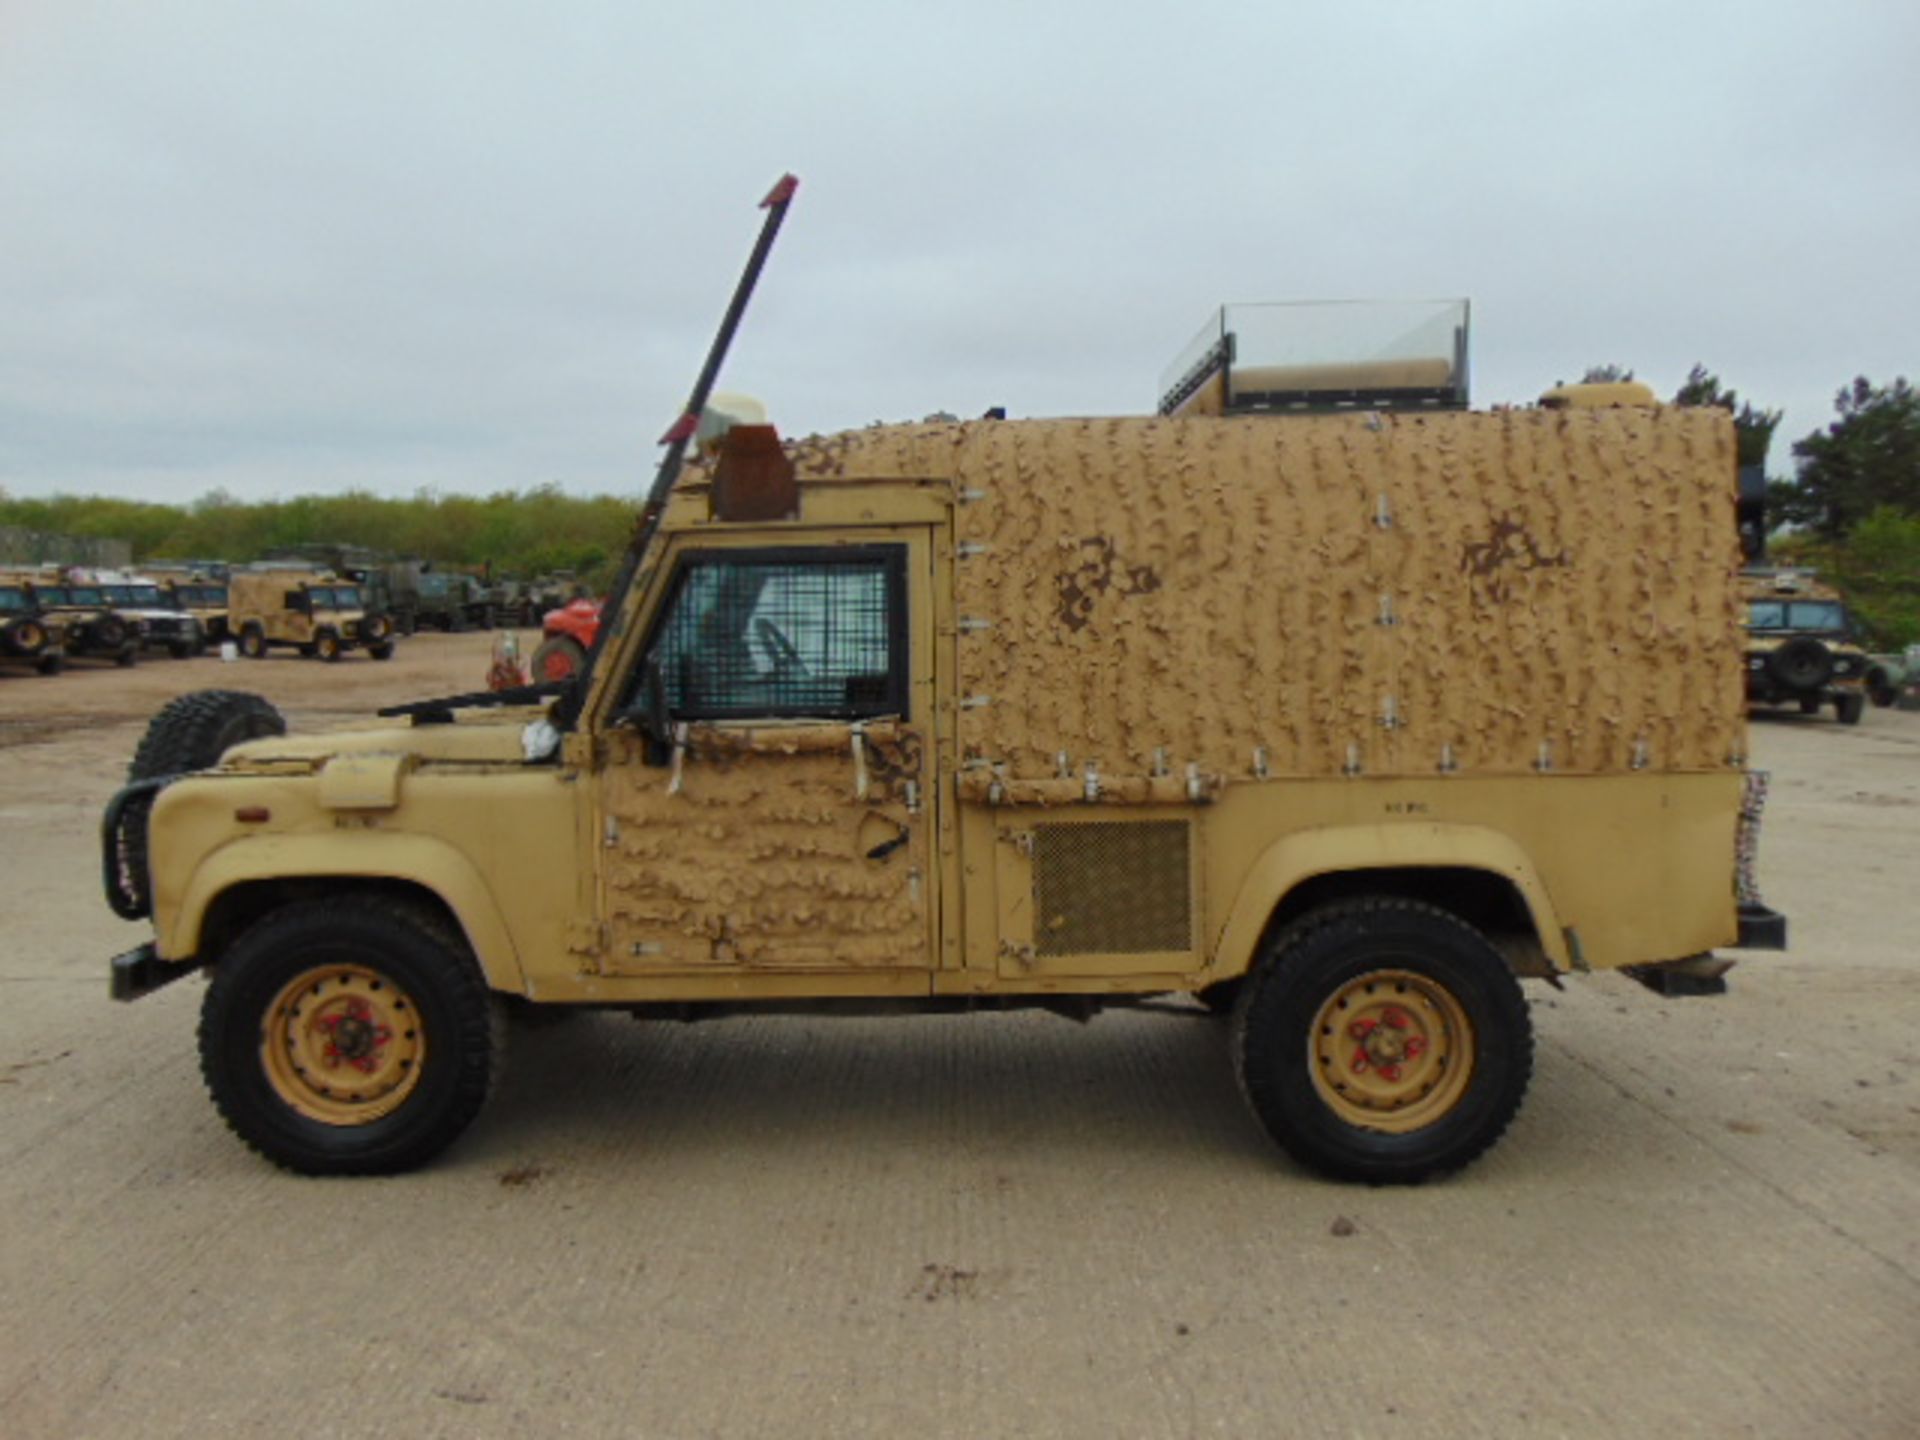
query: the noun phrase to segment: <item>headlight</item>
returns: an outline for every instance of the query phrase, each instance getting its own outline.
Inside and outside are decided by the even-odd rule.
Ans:
[[[1750,670],[1759,671],[1764,669],[1766,663],[1764,657],[1750,657],[1748,662]]]

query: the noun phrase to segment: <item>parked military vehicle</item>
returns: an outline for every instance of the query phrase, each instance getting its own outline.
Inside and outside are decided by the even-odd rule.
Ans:
[[[466,573],[425,568],[418,562],[405,562],[387,567],[386,574],[391,596],[391,612],[400,633],[411,634],[424,626],[455,633],[490,624],[493,618],[485,588],[478,579]]]
[[[226,583],[206,579],[176,578],[162,582],[162,592],[167,604],[177,611],[191,616],[199,625],[207,640],[216,643],[230,638],[231,632],[228,623],[228,593]]]
[[[118,613],[137,619],[141,626],[143,647],[164,650],[178,660],[204,654],[207,644],[207,634],[195,616],[176,607],[159,584],[142,578],[96,572],[88,577]]]
[[[65,637],[62,623],[41,611],[24,583],[0,578],[0,664],[29,665],[44,674],[57,673],[62,666]]]
[[[43,613],[59,621],[64,637],[66,657],[109,660],[123,668],[136,665],[145,637],[144,623],[136,616],[116,610],[100,587],[86,584],[70,584],[47,578],[27,581],[28,594]]]
[[[686,445],[791,188],[786,185],[667,453],[586,665],[570,684],[416,702],[363,727],[291,737],[264,700],[214,691],[180,698],[156,717],[105,820],[108,899],[122,917],[152,917],[154,939],[111,964],[122,999],[210,967],[199,1032],[205,1078],[231,1128],[275,1163],[309,1173],[391,1172],[424,1162],[465,1130],[498,1074],[501,1006],[610,1007],[683,1020],[739,1009],[977,1011],[1039,1007],[1077,1016],[1176,992],[1232,1015],[1227,1046],[1256,1119],[1290,1154],[1336,1178],[1408,1183],[1466,1164],[1504,1132],[1529,1083],[1534,1040],[1519,980],[1622,968],[1668,993],[1724,989],[1722,945],[1783,946],[1784,924],[1751,887],[1761,788],[1748,770],[1730,535],[1733,431],[1726,413],[1568,387],[1550,409],[1466,410],[1461,313],[1440,315],[1438,365],[1265,365],[1257,342],[1285,317],[1222,312],[1214,339],[1257,405],[1239,403],[1233,374],[1186,376],[1165,417],[887,425],[784,445],[768,426],[735,426],[711,461],[682,466]]]
[[[1743,571],[1741,589],[1746,615],[1746,695],[1753,704],[1794,704],[1809,716],[1830,705],[1841,724],[1858,725],[1866,708],[1870,659],[1860,646],[1840,595],[1806,571],[1772,567]]]
[[[357,587],[325,572],[271,569],[233,573],[228,583],[229,621],[242,656],[261,659],[274,647],[294,647],[302,655],[332,662],[359,646],[376,660],[390,659],[395,645],[391,619],[384,615],[367,615]]]

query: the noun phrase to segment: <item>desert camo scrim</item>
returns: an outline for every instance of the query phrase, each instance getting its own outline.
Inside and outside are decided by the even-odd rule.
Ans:
[[[996,767],[1011,781],[1080,777],[1090,761],[1102,777],[1209,777],[1559,773],[1724,769],[1744,750],[1732,427],[1717,409],[1629,408],[1175,420],[1131,418],[889,426],[795,444],[802,483],[867,478],[948,479],[956,495],[957,582],[961,759]]]

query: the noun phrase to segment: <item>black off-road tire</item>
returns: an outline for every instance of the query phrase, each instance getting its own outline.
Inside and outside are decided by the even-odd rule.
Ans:
[[[1345,902],[1310,914],[1275,936],[1242,987],[1233,1015],[1232,1052],[1237,1079],[1253,1113],[1274,1140],[1296,1160],[1335,1179],[1409,1185],[1460,1168],[1487,1150],[1503,1133],[1520,1107],[1532,1070],[1533,1040],[1528,1007],[1511,970],[1483,935],[1451,914],[1421,903],[1387,897]],[[1456,1099],[1421,1127],[1394,1133],[1352,1122],[1336,1111],[1315,1082],[1316,1022],[1322,1009],[1372,975],[1407,973],[1451,996],[1473,1033],[1470,1045],[1459,1035],[1459,1055],[1473,1066]]]
[[[1822,707],[1823,701],[1817,694],[1808,696],[1801,696],[1797,701],[1799,712],[1804,715],[1817,715]]]
[[[129,767],[128,780],[139,780],[203,770],[215,765],[226,750],[241,741],[286,734],[286,725],[278,709],[262,697],[244,692],[213,689],[190,692],[169,702],[152,718]]]
[[[373,643],[368,646],[368,652],[372,659],[379,661],[389,660],[393,656],[395,648],[394,642],[390,639]]]
[[[1835,698],[1835,713],[1839,723],[1850,726],[1857,725],[1862,721],[1868,699],[1863,691],[1846,691]]]
[[[195,642],[189,641],[175,641],[169,643],[168,648],[169,653],[176,661],[191,658],[197,653]]]
[[[249,659],[262,659],[267,655],[268,645],[264,629],[257,624],[249,623],[242,628],[238,641],[239,654]]]
[[[116,616],[108,615],[101,618],[93,624],[91,637],[95,645],[102,650],[114,650],[122,646],[129,638],[129,633],[125,622]]]
[[[39,657],[36,663],[36,670],[43,675],[58,675],[64,667],[65,657],[63,653],[54,649],[50,649]]]
[[[245,740],[285,734],[286,724],[277,709],[261,697],[244,692],[203,690],[176,697],[153,716],[129,766],[129,782],[202,771],[216,764],[228,748]],[[147,817],[158,794],[149,792],[128,801],[122,832],[125,862],[131,874],[144,877],[149,874]]]
[[[476,1117],[496,1082],[504,1061],[505,1019],[463,941],[410,907],[379,902],[347,906],[330,899],[292,903],[251,926],[219,959],[203,1003],[199,1035],[202,1070],[210,1094],[231,1129],[255,1151],[282,1168],[309,1175],[382,1174],[417,1168],[453,1143]],[[324,1006],[328,967],[349,967],[381,977],[390,995],[406,997],[392,1019],[402,1030],[418,1025],[419,1070],[395,1108],[359,1123],[318,1118],[297,1108],[272,1070],[268,1047],[280,1033],[268,1028],[276,1000],[306,976],[323,980],[310,997],[300,991],[285,1022],[288,1045],[297,1032],[302,1005]],[[313,1081],[350,1087],[353,1078],[320,1075]]]
[[[1802,635],[1790,638],[1769,654],[1765,662],[1766,671],[1778,687],[1789,692],[1820,692],[1834,675],[1835,658],[1829,647],[1816,637]]]
[[[311,647],[311,654],[324,662],[333,663],[341,659],[345,649],[340,633],[329,628],[320,630],[316,635]]]
[[[1865,681],[1866,691],[1873,705],[1877,708],[1891,708],[1898,700],[1898,689],[1885,669],[1877,667],[1869,671]]]
[[[136,642],[128,641],[118,652],[114,657],[114,663],[121,668],[132,668],[138,663],[139,655],[139,649]]]

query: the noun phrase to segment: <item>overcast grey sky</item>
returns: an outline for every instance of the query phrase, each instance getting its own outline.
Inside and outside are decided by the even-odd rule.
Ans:
[[[1833,391],[1853,375],[1913,375],[1920,324],[1920,7],[1898,0],[1700,4],[1137,3],[676,5],[399,0],[0,0],[0,486],[17,495],[69,490],[185,501],[219,486],[246,498],[337,489],[482,491],[555,481],[577,493],[641,490],[756,232],[758,199],[784,169],[804,181],[722,386],[759,394],[788,434],[1005,404],[1016,415],[1146,411],[1162,368],[1221,300],[1468,295],[1474,303],[1474,403],[1521,401],[1599,361],[1620,361],[1667,394],[1698,358],[1751,398],[1789,410],[1772,468],[1787,469],[1787,441],[1827,421]]]

